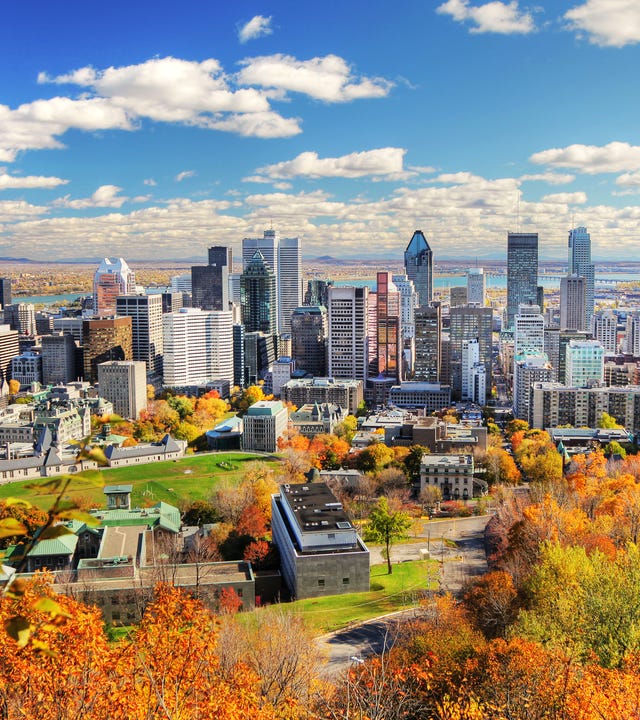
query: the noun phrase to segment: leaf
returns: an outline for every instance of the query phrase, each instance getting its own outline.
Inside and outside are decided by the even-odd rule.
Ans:
[[[8,497],[3,500],[4,504],[8,506],[12,506],[21,505],[27,507],[32,507],[32,504],[28,501],[26,499],[13,497]]]
[[[14,518],[8,516],[7,518],[0,520],[0,538],[4,538],[27,534],[27,529],[25,525]]]
[[[21,616],[14,616],[7,621],[5,627],[8,635],[15,640],[19,647],[25,647],[29,641],[32,631],[32,626],[27,619]]]
[[[86,457],[95,461],[100,465],[104,466],[108,465],[108,461],[105,454],[103,449],[98,447],[93,447],[86,455]]]
[[[56,517],[61,520],[76,520],[85,524],[90,527],[95,527],[100,525],[100,521],[93,515],[84,511],[77,509],[69,509],[61,512],[57,513]]]
[[[19,599],[25,594],[26,588],[26,580],[19,578],[13,581],[5,592],[5,596],[14,599]]]
[[[74,533],[64,525],[60,524],[62,525],[57,525],[46,528],[43,532],[38,535],[37,540],[40,541],[48,539],[54,539],[60,537],[64,535],[71,535]]]
[[[33,608],[42,612],[47,613],[54,617],[61,616],[70,617],[70,615],[64,610],[60,604],[51,598],[46,597],[42,597],[33,602]]]

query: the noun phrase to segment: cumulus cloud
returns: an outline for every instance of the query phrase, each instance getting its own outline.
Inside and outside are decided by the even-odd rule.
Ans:
[[[564,17],[568,22],[569,29],[586,34],[592,44],[603,46],[622,47],[628,44],[634,44],[640,42],[640,4],[635,0],[586,0],[588,1],[571,9],[565,13]]]
[[[71,199],[69,195],[56,200],[51,204],[55,207],[71,209],[81,209],[107,207],[114,208],[118,208],[131,199],[121,195],[122,188],[114,185],[103,185],[96,189],[96,190],[89,198]],[[142,200],[147,198],[137,198],[138,201]]]
[[[532,163],[556,167],[571,168],[586,174],[609,173],[640,169],[640,146],[632,146],[625,142],[612,142],[603,146],[594,146],[575,144],[562,148],[554,148],[535,153],[529,158]]]
[[[640,186],[640,172],[634,172],[632,173],[625,173],[616,178],[616,185],[623,186]]]
[[[326,102],[346,102],[362,98],[375,98],[387,96],[394,83],[379,77],[369,78],[354,75],[352,67],[341,57],[334,55],[313,58],[309,60],[299,60],[289,55],[278,54],[246,59],[240,62],[242,68],[238,75],[238,82],[242,85],[258,86],[282,91],[302,93]]]
[[[541,202],[560,204],[585,204],[587,201],[587,196],[585,192],[577,191],[579,192],[567,193],[559,193],[549,194],[541,198]]]
[[[5,189],[20,189],[43,188],[54,188],[68,183],[68,180],[52,176],[17,176],[8,174],[4,169],[0,168],[0,190]]]
[[[256,15],[248,22],[239,28],[238,33],[239,40],[243,44],[250,40],[272,34],[273,31],[271,27],[272,16],[267,17],[260,15]]]
[[[180,182],[186,179],[196,176],[196,172],[192,170],[186,170],[177,174],[174,179],[176,182]]]
[[[272,179],[284,179],[296,177],[323,178],[329,177],[356,178],[371,176],[386,176],[394,178],[406,177],[408,173],[403,169],[403,161],[406,150],[402,148],[387,147],[372,150],[352,153],[343,156],[330,158],[320,158],[316,152],[303,152],[293,159],[262,167],[255,170],[259,177],[266,177]]]
[[[495,0],[478,6],[471,6],[468,0],[448,0],[437,8],[436,12],[449,15],[458,22],[472,22],[470,33],[528,34],[535,30],[535,24],[531,12],[521,11],[517,0],[506,3]]]
[[[530,174],[526,174],[520,177],[520,181],[525,182],[536,181],[545,182],[551,185],[556,185],[569,184],[575,180],[575,175],[571,174],[565,174],[549,172],[544,173]]]

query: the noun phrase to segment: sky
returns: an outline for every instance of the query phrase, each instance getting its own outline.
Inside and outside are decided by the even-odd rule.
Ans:
[[[541,261],[566,259],[568,229],[582,224],[590,230],[595,260],[640,260],[640,0],[491,0],[326,0],[322,2],[187,0],[111,0],[107,3],[9,0],[3,4],[0,52],[0,256],[50,260],[122,256],[129,260],[204,259],[209,245],[231,245],[238,254],[242,237],[257,237],[270,227],[286,237],[301,236],[304,257],[399,258],[416,228],[424,231],[437,259],[475,260],[505,258],[507,231],[539,232]]]

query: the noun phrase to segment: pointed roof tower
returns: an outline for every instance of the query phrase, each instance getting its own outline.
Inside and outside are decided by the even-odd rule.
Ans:
[[[433,253],[422,230],[416,230],[413,235],[404,253],[404,264],[407,277],[412,280],[419,298],[419,306],[425,306],[431,302],[433,293]]]

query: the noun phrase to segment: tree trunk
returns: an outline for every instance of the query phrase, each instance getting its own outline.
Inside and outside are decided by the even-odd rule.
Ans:
[[[392,565],[390,557],[390,540],[387,536],[386,543],[387,564],[388,566],[388,574],[392,574]]]

